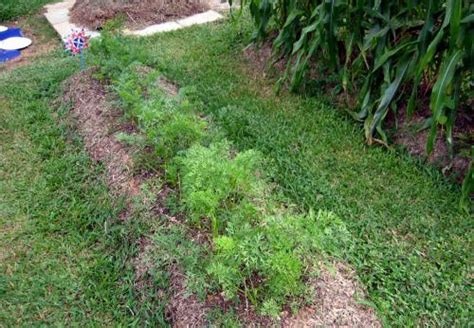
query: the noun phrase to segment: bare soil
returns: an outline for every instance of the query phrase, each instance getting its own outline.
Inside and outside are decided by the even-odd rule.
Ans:
[[[173,292],[167,307],[167,311],[170,317],[173,327],[180,328],[203,327],[208,327],[207,318],[208,308],[205,303],[201,302],[196,295],[188,292],[186,286],[186,276],[175,266],[171,271],[170,280],[171,288]]]
[[[375,315],[374,309],[368,307],[358,302],[365,298],[365,294],[360,284],[355,278],[355,272],[346,265],[339,262],[334,262],[332,270],[322,263],[318,263],[321,268],[320,276],[312,279],[307,283],[313,286],[315,291],[314,296],[315,304],[302,309],[297,315],[284,318],[282,322],[283,327],[299,328],[300,327],[383,327]]]
[[[427,130],[416,132],[413,126],[420,121],[416,120],[403,127],[393,135],[394,143],[401,146],[407,150],[410,155],[426,160],[429,163],[440,169],[442,173],[446,176],[452,177],[457,182],[461,184],[469,168],[470,158],[466,155],[459,153],[455,154],[453,158],[451,158],[448,146],[444,137],[438,135],[435,141],[433,152],[428,156],[426,156],[426,144],[428,139],[429,131]]]
[[[128,28],[133,29],[138,29],[149,25],[156,24],[185,17],[208,10],[209,6],[204,0],[77,0],[71,11],[71,21],[79,25],[95,30],[101,29],[108,20],[116,18],[120,16],[124,19]]]
[[[133,163],[131,155],[131,150],[116,139],[114,133],[120,130],[120,124],[117,120],[124,114],[119,110],[110,105],[104,86],[100,82],[93,78],[90,70],[89,70],[76,75],[67,81],[65,91],[64,100],[73,104],[72,115],[77,123],[77,128],[79,133],[83,137],[86,149],[91,156],[93,160],[103,163],[106,167],[108,184],[111,190],[115,195],[132,197],[138,195],[140,191],[139,187],[142,181],[137,177],[132,174],[133,168]],[[124,125],[123,130],[131,128]]]
[[[143,236],[138,240],[139,251],[135,258],[131,261],[133,266],[135,275],[134,284],[134,288],[139,296],[139,302],[144,303],[147,301],[147,297],[152,293],[156,295],[155,298],[160,298],[164,297],[165,291],[155,288],[153,280],[154,280],[153,274],[154,264],[155,263],[152,255],[153,243],[148,237]]]
[[[430,99],[426,96],[422,104],[422,110],[414,113],[412,117],[407,117],[405,107],[401,107],[398,119],[398,128],[394,128],[396,119],[392,112],[387,119],[387,124],[393,131],[391,135],[394,143],[406,149],[410,155],[423,160],[441,170],[444,175],[451,178],[458,183],[462,182],[469,168],[470,158],[469,154],[470,148],[474,143],[474,118],[472,114],[472,109],[465,107],[459,108],[456,117],[455,126],[453,130],[453,155],[451,156],[449,148],[444,133],[443,129],[438,129],[438,133],[434,143],[433,151],[428,157],[426,153],[426,146],[429,134],[429,129],[419,130],[423,124],[431,115],[428,105]]]

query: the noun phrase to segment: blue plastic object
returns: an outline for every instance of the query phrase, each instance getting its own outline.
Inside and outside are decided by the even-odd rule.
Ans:
[[[21,37],[23,36],[20,28],[9,28],[9,29],[3,32],[0,32],[0,41],[4,40],[8,38],[15,37]]]
[[[21,52],[17,50],[4,50],[0,49],[0,63],[2,63],[13,59],[21,55]],[[20,28],[10,28],[4,32],[0,32],[0,41],[13,37],[21,37],[23,36]]]
[[[21,52],[17,50],[8,50],[8,51],[0,49],[0,63],[2,63],[13,59],[19,56],[20,56]]]

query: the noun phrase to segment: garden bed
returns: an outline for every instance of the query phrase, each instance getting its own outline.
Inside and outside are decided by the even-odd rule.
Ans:
[[[304,287],[307,300],[295,299],[302,311],[295,311],[286,306],[276,318],[261,314],[255,305],[240,291],[237,296],[238,302],[227,298],[221,292],[207,288],[203,290],[207,295],[204,299],[198,297],[192,286],[195,273],[203,276],[211,285],[216,283],[215,277],[203,273],[202,268],[209,267],[209,252],[213,252],[215,238],[207,228],[193,225],[190,211],[174,212],[166,207],[168,195],[179,192],[165,185],[153,195],[157,199],[155,206],[141,209],[150,212],[150,219],[164,222],[166,228],[140,237],[137,247],[140,251],[132,261],[135,271],[135,288],[140,296],[147,290],[153,290],[153,272],[163,270],[169,273],[169,286],[159,292],[168,297],[166,316],[175,327],[185,327],[190,321],[200,327],[215,323],[215,319],[210,318],[210,313],[235,313],[238,321],[246,325],[259,323],[263,326],[281,325],[285,327],[293,327],[315,325],[354,325],[376,327],[380,326],[373,310],[356,302],[357,298],[366,294],[355,277],[355,273],[348,266],[336,261],[319,261],[321,254],[314,254],[306,260],[312,262],[319,272],[304,277]],[[66,84],[64,101],[73,103],[72,114],[80,134],[84,139],[85,148],[93,159],[104,164],[109,188],[114,195],[125,197],[127,206],[120,216],[121,221],[133,220],[134,214],[133,198],[144,197],[142,190],[145,182],[141,175],[133,172],[142,172],[135,162],[148,148],[140,148],[137,144],[131,148],[116,139],[119,134],[123,140],[141,140],[151,131],[141,131],[133,124],[124,122],[126,118],[136,121],[137,117],[125,105],[125,111],[115,109],[109,100],[117,97],[106,92],[107,86],[92,77],[93,69],[72,77]],[[124,86],[138,83],[133,77],[134,73],[142,80],[151,81],[151,86],[163,89],[163,94],[145,92],[145,96],[140,100],[147,116],[154,114],[146,105],[147,101],[162,105],[157,107],[159,111],[167,112],[166,104],[173,104],[182,110],[186,109],[176,101],[177,87],[161,77],[156,78],[156,72],[144,66],[139,66],[126,71],[120,77],[121,84],[115,85],[121,102],[126,105],[130,90]],[[173,249],[180,249],[185,253],[194,253],[201,258],[197,267],[190,269],[183,257],[173,255]],[[178,229],[183,231],[178,245],[173,245],[172,231]],[[260,275],[254,274],[249,278],[252,285],[263,284]],[[169,147],[179,147],[184,138],[178,137]],[[164,265],[157,267],[157,259],[174,258],[172,262],[160,260]],[[186,150],[190,154],[180,159],[186,162],[192,158],[192,150]],[[194,151],[210,152],[201,146],[194,146]],[[189,114],[189,119],[200,121],[203,117]],[[175,112],[169,119],[173,121],[182,115]],[[230,164],[235,160],[223,157],[221,161]],[[156,126],[168,132],[170,127],[164,122],[164,126]],[[237,158],[243,155],[232,149],[233,155]],[[182,176],[183,183],[189,180],[189,176]],[[158,144],[153,147],[156,151],[162,148]],[[162,155],[165,163],[170,159]],[[163,149],[168,156],[170,149]],[[148,124],[142,121],[139,127]],[[168,139],[168,135],[164,133],[163,138]],[[161,171],[158,165],[155,172]],[[214,174],[219,175],[219,169]]]
[[[126,27],[133,29],[139,29],[151,25],[186,17],[206,11],[210,7],[206,1],[202,0],[149,0],[145,1],[137,0],[77,0],[70,13],[71,21],[77,25],[86,27],[93,30],[100,30],[108,20],[116,18],[124,19]]]
[[[193,92],[193,104],[212,117],[239,149],[258,149],[273,163],[272,179],[280,185],[286,196],[303,208],[321,208],[334,209],[346,223],[352,233],[354,244],[347,255],[369,292],[370,300],[389,323],[431,323],[441,322],[445,325],[460,323],[467,319],[463,314],[468,287],[464,283],[469,255],[464,251],[469,243],[469,223],[464,212],[458,209],[460,188],[445,181],[438,172],[408,158],[378,147],[366,148],[361,130],[320,97],[302,97],[282,92],[278,97],[272,92],[274,84],[257,73],[255,67],[236,59],[236,54],[248,44],[248,38],[235,35],[241,28],[228,23],[218,27],[210,26],[182,31],[179,35],[165,34],[146,44],[134,39],[130,48],[134,54],[126,54],[131,62],[143,57],[156,67],[165,68],[169,78]],[[445,284],[451,284],[453,291],[442,295],[437,291]],[[410,280],[410,289],[405,287]]]

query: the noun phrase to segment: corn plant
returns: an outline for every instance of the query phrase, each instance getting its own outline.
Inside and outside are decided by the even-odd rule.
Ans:
[[[243,5],[248,6],[256,26],[255,38],[262,41],[272,29],[279,32],[273,44],[276,56],[289,58],[288,69],[282,79],[289,80],[293,91],[306,81],[307,74],[315,58],[338,74],[344,92],[358,95],[358,109],[352,115],[363,123],[368,144],[378,143],[387,144],[383,123],[389,111],[402,104],[406,105],[409,117],[418,107],[420,84],[431,91],[430,104],[431,116],[425,124],[430,130],[426,146],[427,155],[431,153],[439,130],[444,132],[448,146],[452,151],[453,143],[453,129],[456,111],[463,96],[467,98],[467,92],[460,91],[472,87],[472,70],[474,66],[474,3],[464,0],[391,1],[374,0],[243,0]]]

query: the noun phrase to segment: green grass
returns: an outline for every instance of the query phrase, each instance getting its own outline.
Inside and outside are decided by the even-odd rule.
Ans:
[[[70,145],[64,135],[64,131],[57,127],[49,111],[47,100],[52,98],[59,82],[73,72],[62,64],[64,71],[54,70],[50,73],[33,70],[15,72],[16,77],[9,79],[8,83],[19,83],[16,87],[7,87],[5,79],[1,81],[2,98],[1,115],[2,122],[1,167],[2,237],[0,243],[3,256],[2,271],[6,273],[1,284],[1,315],[3,323],[11,325],[37,321],[41,324],[82,321],[87,318],[103,322],[109,321],[112,313],[102,308],[96,308],[95,291],[84,286],[88,272],[94,271],[102,259],[97,256],[98,247],[94,246],[100,237],[93,227],[113,214],[107,195],[107,190],[97,178],[97,173],[79,145]],[[37,80],[28,81],[31,72]]]
[[[136,211],[128,223],[118,222],[116,218],[123,206],[121,199],[112,199],[104,180],[102,168],[91,161],[85,152],[80,138],[72,131],[66,116],[67,108],[59,107],[52,102],[60,95],[60,83],[77,70],[77,65],[68,59],[52,56],[47,61],[14,71],[0,78],[0,173],[0,304],[0,323],[6,327],[15,326],[71,325],[100,326],[132,325],[141,322],[161,326],[165,325],[162,308],[166,298],[155,300],[151,294],[140,297],[133,288],[133,270],[129,259],[137,253],[137,240],[146,230],[144,211]]]
[[[466,325],[473,312],[469,274],[472,261],[472,218],[457,210],[460,188],[450,184],[435,170],[423,166],[408,157],[376,147],[366,148],[361,128],[355,125],[332,107],[315,98],[308,98],[287,94],[277,97],[272,93],[273,81],[264,79],[241,59],[241,51],[249,40],[249,30],[246,25],[227,23],[189,29],[132,42],[131,46],[147,64],[156,68],[183,87],[194,91],[191,96],[192,104],[211,116],[241,150],[252,148],[261,152],[272,162],[273,178],[289,198],[303,209],[325,209],[334,212],[345,221],[352,234],[353,246],[345,251],[347,260],[355,267],[382,319],[389,325],[404,326],[428,324],[439,326]]]
[[[0,3],[0,21],[7,21],[15,19],[19,17],[31,14],[35,12],[48,3],[56,2],[59,0],[2,0]]]
[[[30,15],[23,17],[18,20],[18,26],[25,30],[25,29],[31,31],[37,37],[37,41],[44,43],[55,40],[58,40],[58,35],[52,26],[48,21],[44,15],[40,14],[33,14],[35,15]]]

